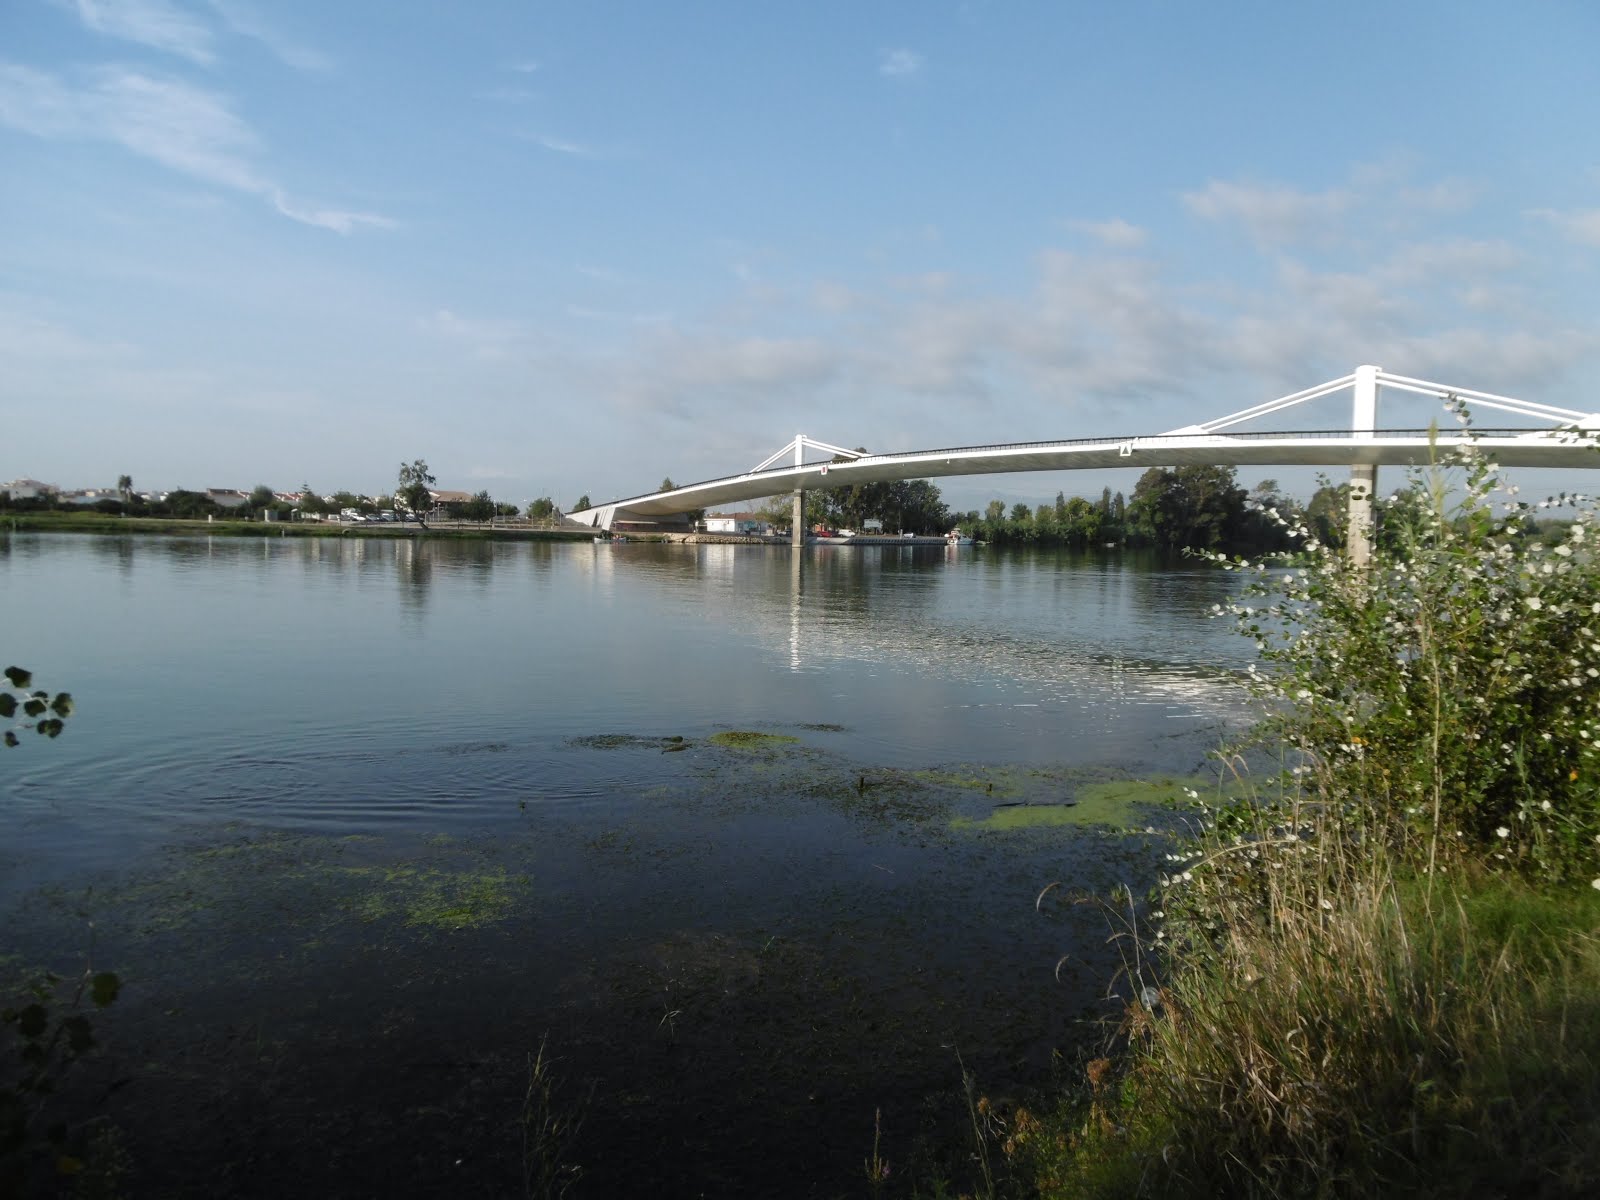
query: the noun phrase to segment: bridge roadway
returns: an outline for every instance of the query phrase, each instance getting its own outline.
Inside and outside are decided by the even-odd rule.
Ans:
[[[1413,429],[1380,429],[1353,434],[1348,430],[1214,434],[1195,427],[1155,436],[1111,437],[938,449],[889,454],[869,454],[853,460],[778,466],[619,500],[568,514],[568,519],[598,529],[610,529],[617,520],[653,520],[694,510],[797,492],[907,479],[1035,471],[1167,467],[1194,465],[1371,467],[1426,465],[1471,442],[1502,467],[1600,468],[1600,429],[1478,429],[1472,437]]]

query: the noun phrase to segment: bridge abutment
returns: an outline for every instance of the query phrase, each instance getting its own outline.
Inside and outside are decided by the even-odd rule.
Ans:
[[[797,548],[804,546],[804,491],[798,488],[793,494],[792,521],[792,531],[791,538],[793,546]]]

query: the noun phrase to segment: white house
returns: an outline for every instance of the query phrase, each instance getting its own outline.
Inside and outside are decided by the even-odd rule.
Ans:
[[[743,535],[762,535],[770,532],[771,527],[763,516],[757,513],[742,512],[738,513],[708,513],[703,519],[705,532]]]
[[[58,494],[60,490],[58,486],[27,478],[21,478],[0,485],[0,492],[7,492],[13,500],[17,500],[42,498],[54,494]]]

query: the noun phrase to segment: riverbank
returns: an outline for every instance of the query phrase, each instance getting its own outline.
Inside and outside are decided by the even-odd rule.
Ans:
[[[0,514],[0,531],[127,535],[196,536],[255,538],[361,538],[388,540],[425,538],[512,541],[591,541],[594,535],[590,530],[459,523],[434,523],[424,526],[411,523],[348,523],[297,521],[190,520],[170,518],[130,517],[92,513],[45,512]]]

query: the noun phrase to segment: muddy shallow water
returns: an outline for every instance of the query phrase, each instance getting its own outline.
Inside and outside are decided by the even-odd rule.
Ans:
[[[582,1168],[571,1195],[858,1195],[877,1113],[895,1178],[963,1177],[961,1063],[997,1097],[1038,1089],[1103,1031],[1117,959],[1102,909],[1070,900],[1151,880],[1176,799],[1240,707],[1224,671],[1233,649],[1198,614],[1226,582],[1103,560],[963,560],[877,552],[878,560],[793,559],[766,548],[676,547],[599,560],[589,548],[384,547],[381,561],[321,561],[322,547],[170,549],[41,539],[0,557],[10,595],[65,585],[90,636],[46,638],[26,651],[43,684],[73,689],[82,707],[67,734],[8,769],[0,871],[8,970],[81,964],[85,951],[125,980],[121,998],[96,1019],[102,1052],[81,1066],[74,1095],[121,1132],[128,1195],[517,1195],[539,1191],[539,1172]]]

